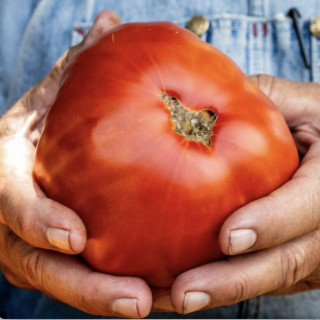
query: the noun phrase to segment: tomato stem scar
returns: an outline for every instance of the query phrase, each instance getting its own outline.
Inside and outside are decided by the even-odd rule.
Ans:
[[[206,146],[210,146],[211,142],[212,130],[218,117],[212,110],[190,111],[180,103],[178,99],[170,96],[166,92],[161,92],[161,99],[165,105],[169,109],[171,116],[171,121],[174,126],[174,131],[183,136],[188,140],[202,143]]]

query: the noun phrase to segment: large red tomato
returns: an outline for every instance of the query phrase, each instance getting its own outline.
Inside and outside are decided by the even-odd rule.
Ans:
[[[212,46],[203,42],[190,32],[170,23],[137,23],[121,25],[104,36],[90,48],[79,55],[74,63],[68,68],[59,92],[47,118],[37,149],[34,172],[37,181],[48,196],[70,207],[78,213],[87,227],[88,240],[82,257],[94,268],[110,274],[142,277],[153,286],[169,287],[177,275],[186,270],[222,257],[218,241],[219,229],[226,218],[238,208],[253,200],[266,195],[281,185],[291,177],[298,165],[297,151],[289,130],[281,114],[273,104],[256,86],[252,84],[231,60]]]

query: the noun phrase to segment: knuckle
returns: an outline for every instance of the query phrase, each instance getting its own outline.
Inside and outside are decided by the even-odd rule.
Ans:
[[[67,67],[71,62],[75,56],[80,50],[81,46],[81,44],[77,44],[79,45],[72,46],[64,55],[61,59],[60,66],[61,71],[61,75]]]
[[[24,211],[19,214],[15,216],[15,221],[13,221],[13,223],[16,227],[17,233],[21,235],[28,234],[29,234],[31,230],[32,230],[34,225],[32,217],[33,213],[34,215],[34,210],[33,208],[28,206],[28,207],[25,208]]]
[[[86,290],[81,290],[74,292],[69,292],[69,295],[72,296],[73,304],[76,308],[88,313],[95,314],[103,314],[108,313],[108,306],[105,300],[105,294],[102,295],[99,291],[99,286],[94,284],[94,282],[90,282],[89,281],[90,285],[86,286]]]
[[[233,284],[231,290],[230,303],[234,304],[247,299],[250,297],[249,281],[248,277],[245,273],[241,273]]]
[[[263,85],[261,84],[265,81],[264,80],[265,75],[260,73],[259,73],[255,75],[256,80],[258,85],[259,85],[259,87]]]
[[[51,77],[58,83],[59,82],[63,79],[63,73],[72,62],[80,53],[84,48],[84,41],[86,40],[82,40],[82,42],[69,48],[58,61],[57,61],[55,66],[50,73],[52,73]]]
[[[105,293],[101,288],[101,284],[94,280],[90,281],[90,277],[88,274],[88,284],[91,284],[86,286],[86,290],[80,290],[75,292],[74,301],[76,307],[84,312],[96,314],[100,314],[108,312],[108,306],[105,301]]]
[[[61,76],[65,67],[65,60],[67,59],[61,59],[60,61],[59,59],[52,69],[48,75],[49,78],[55,83],[59,83]]]
[[[45,264],[45,258],[41,252],[40,250],[31,250],[22,260],[22,272],[29,283],[31,284],[35,287],[42,290],[45,288],[44,276]]]
[[[258,85],[268,96],[272,96],[273,91],[275,86],[276,78],[275,76],[264,74],[257,74],[256,78],[257,80]]]
[[[78,292],[78,293],[75,300],[76,306],[79,309],[83,311],[89,313],[97,313],[93,311],[93,306],[95,306],[95,305],[92,301],[92,295],[88,295],[88,292],[86,291],[80,291],[82,292]]]
[[[87,287],[87,290],[80,290],[76,292],[75,293],[75,302],[80,309],[88,311],[90,310],[90,306],[92,306],[92,301],[93,297],[97,296],[97,292],[94,293],[91,289],[92,289],[92,284],[89,284],[91,285]]]
[[[289,287],[294,285],[300,281],[303,277],[305,273],[306,265],[306,252],[302,248],[289,246],[280,250],[281,275],[280,283],[277,287]]]
[[[26,199],[24,207],[20,207],[18,213],[14,216],[15,220],[13,222],[13,228],[15,232],[19,235],[26,241],[31,244],[33,244],[35,238],[37,238],[36,244],[40,238],[35,235],[39,235],[39,221],[41,221],[41,209],[37,198],[33,197]]]

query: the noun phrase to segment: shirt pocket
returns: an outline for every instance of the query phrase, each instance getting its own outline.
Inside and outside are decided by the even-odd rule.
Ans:
[[[297,81],[310,81],[312,76],[311,71],[305,67],[300,51],[297,35],[291,19],[286,17],[284,13],[281,13],[272,18],[247,16],[245,15],[226,14],[207,17],[210,23],[209,29],[201,38],[205,41],[212,44],[230,57],[247,75],[264,73]],[[311,36],[309,30],[309,21],[301,21],[301,25],[305,47],[310,59],[310,48]],[[183,26],[187,26],[187,20],[178,23]]]

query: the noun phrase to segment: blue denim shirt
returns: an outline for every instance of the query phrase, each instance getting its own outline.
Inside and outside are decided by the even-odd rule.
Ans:
[[[320,2],[316,0],[198,0],[136,0],[132,1],[126,0],[1,0],[0,5],[0,115],[8,108],[27,90],[45,76],[59,56],[72,45],[82,40],[82,33],[89,29],[97,13],[105,9],[116,11],[124,22],[166,20],[175,22],[184,27],[193,15],[203,15],[210,20],[209,30],[202,36],[203,40],[211,43],[230,56],[246,74],[266,73],[298,81],[320,81],[320,40],[310,34],[309,27],[310,21],[320,13]],[[151,314],[150,318],[309,318],[320,318],[320,291],[313,291],[289,296],[275,297],[262,296],[231,306],[212,309],[181,316],[173,313],[167,314]],[[24,290],[11,286],[0,272],[0,317],[17,318],[87,318],[91,316],[61,303],[50,299],[39,292]],[[291,19],[285,15],[292,6],[298,8],[301,14],[300,24],[308,58],[312,64],[310,69],[305,68],[300,52],[298,40]]]

